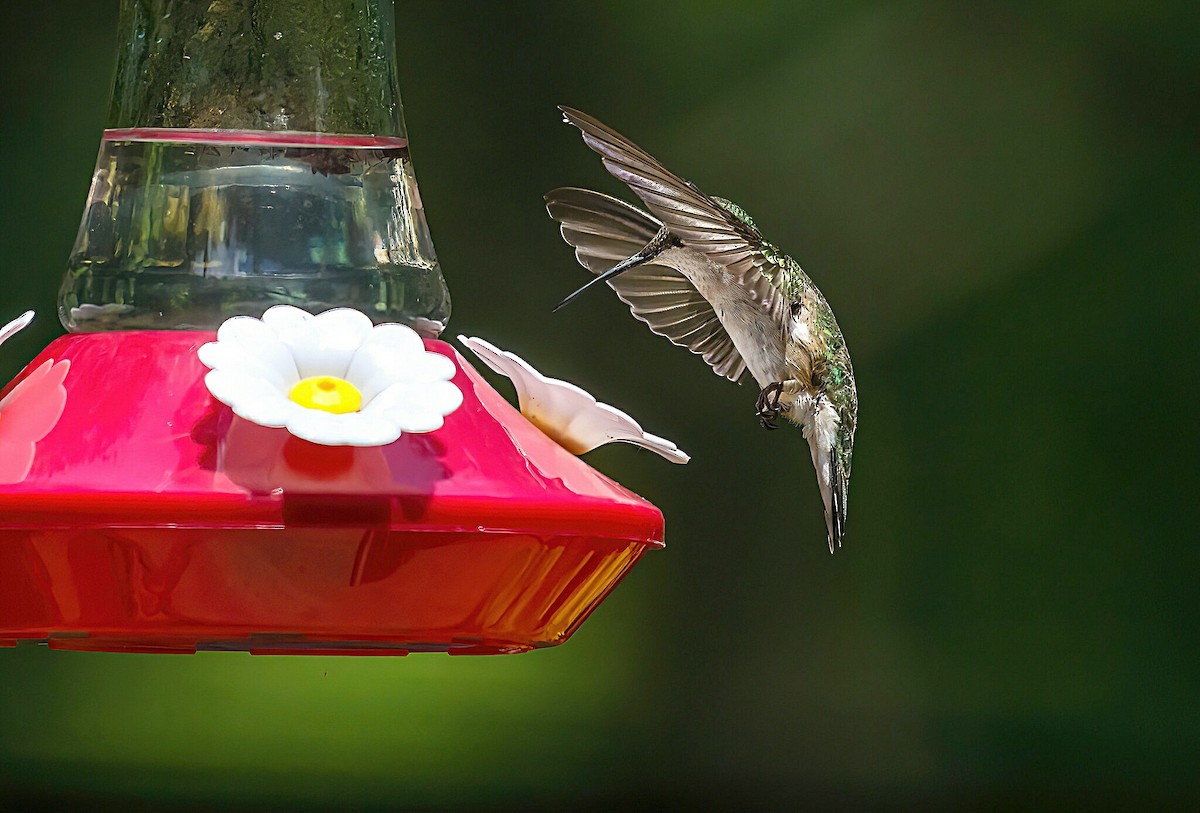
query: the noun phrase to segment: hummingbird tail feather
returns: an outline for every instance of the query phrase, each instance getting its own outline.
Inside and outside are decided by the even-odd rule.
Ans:
[[[802,427],[804,435],[809,443],[813,466],[816,472],[826,520],[828,542],[831,554],[841,545],[844,533],[846,514],[847,479],[843,473],[836,446],[836,437],[839,426],[839,418],[832,404],[822,399],[806,406]]]
[[[830,553],[835,553],[835,547],[840,547],[844,531],[845,516],[844,489],[836,456],[831,454],[829,463],[831,500],[832,504],[828,525],[828,538]]]

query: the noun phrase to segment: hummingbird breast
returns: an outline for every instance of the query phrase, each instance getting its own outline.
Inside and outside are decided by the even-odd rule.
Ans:
[[[685,247],[673,247],[662,252],[654,262],[671,267],[686,277],[709,303],[760,388],[786,379],[785,337],[780,318],[774,315],[722,266],[700,253]]]
[[[816,322],[814,303],[811,296],[807,294],[801,298],[799,314],[790,321],[786,345],[785,356],[790,376],[801,383],[807,389],[814,390],[814,356],[819,350],[817,337],[821,335],[819,326]]]

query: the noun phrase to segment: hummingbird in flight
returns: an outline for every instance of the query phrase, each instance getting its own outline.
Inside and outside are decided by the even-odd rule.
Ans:
[[[858,402],[849,351],[829,304],[798,263],[764,238],[749,214],[731,201],[707,195],[620,134],[589,115],[561,106],[565,121],[581,131],[585,144],[600,155],[607,172],[628,185],[650,212],[599,192],[569,187],[554,189],[545,196],[547,208],[583,266],[597,276],[563,300],[556,311],[596,283],[605,281],[651,331],[702,357],[716,374],[736,382],[748,371],[760,388],[755,411],[763,427],[773,429],[780,414],[800,426],[809,446],[822,498],[830,552],[841,546],[846,521],[847,501]]]

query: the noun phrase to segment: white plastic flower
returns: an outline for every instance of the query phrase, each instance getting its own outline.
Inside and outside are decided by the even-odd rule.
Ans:
[[[557,443],[574,454],[582,454],[608,442],[627,442],[650,450],[675,463],[687,463],[691,458],[669,440],[643,431],[635,420],[619,409],[597,401],[592,395],[571,383],[543,375],[515,354],[501,350],[479,338],[459,336],[459,340],[490,368],[512,380],[517,392],[520,410],[527,419]]]
[[[232,317],[219,327],[216,342],[205,344],[199,349],[199,360],[211,369],[204,380],[212,395],[246,420],[268,427],[283,427],[301,439],[328,446],[378,446],[394,442],[404,433],[428,433],[443,426],[443,418],[461,405],[464,396],[451,380],[457,371],[451,359],[425,350],[419,335],[399,323],[374,326],[365,314],[349,308],[334,309],[315,316],[294,307],[280,305],[267,310],[261,320],[244,316]]]

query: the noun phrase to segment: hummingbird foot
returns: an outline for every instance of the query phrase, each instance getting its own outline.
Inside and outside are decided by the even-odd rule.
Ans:
[[[756,414],[762,427],[768,430],[773,430],[777,428],[775,421],[779,414],[787,408],[779,403],[784,387],[783,382],[774,382],[761,390],[756,403]]]

